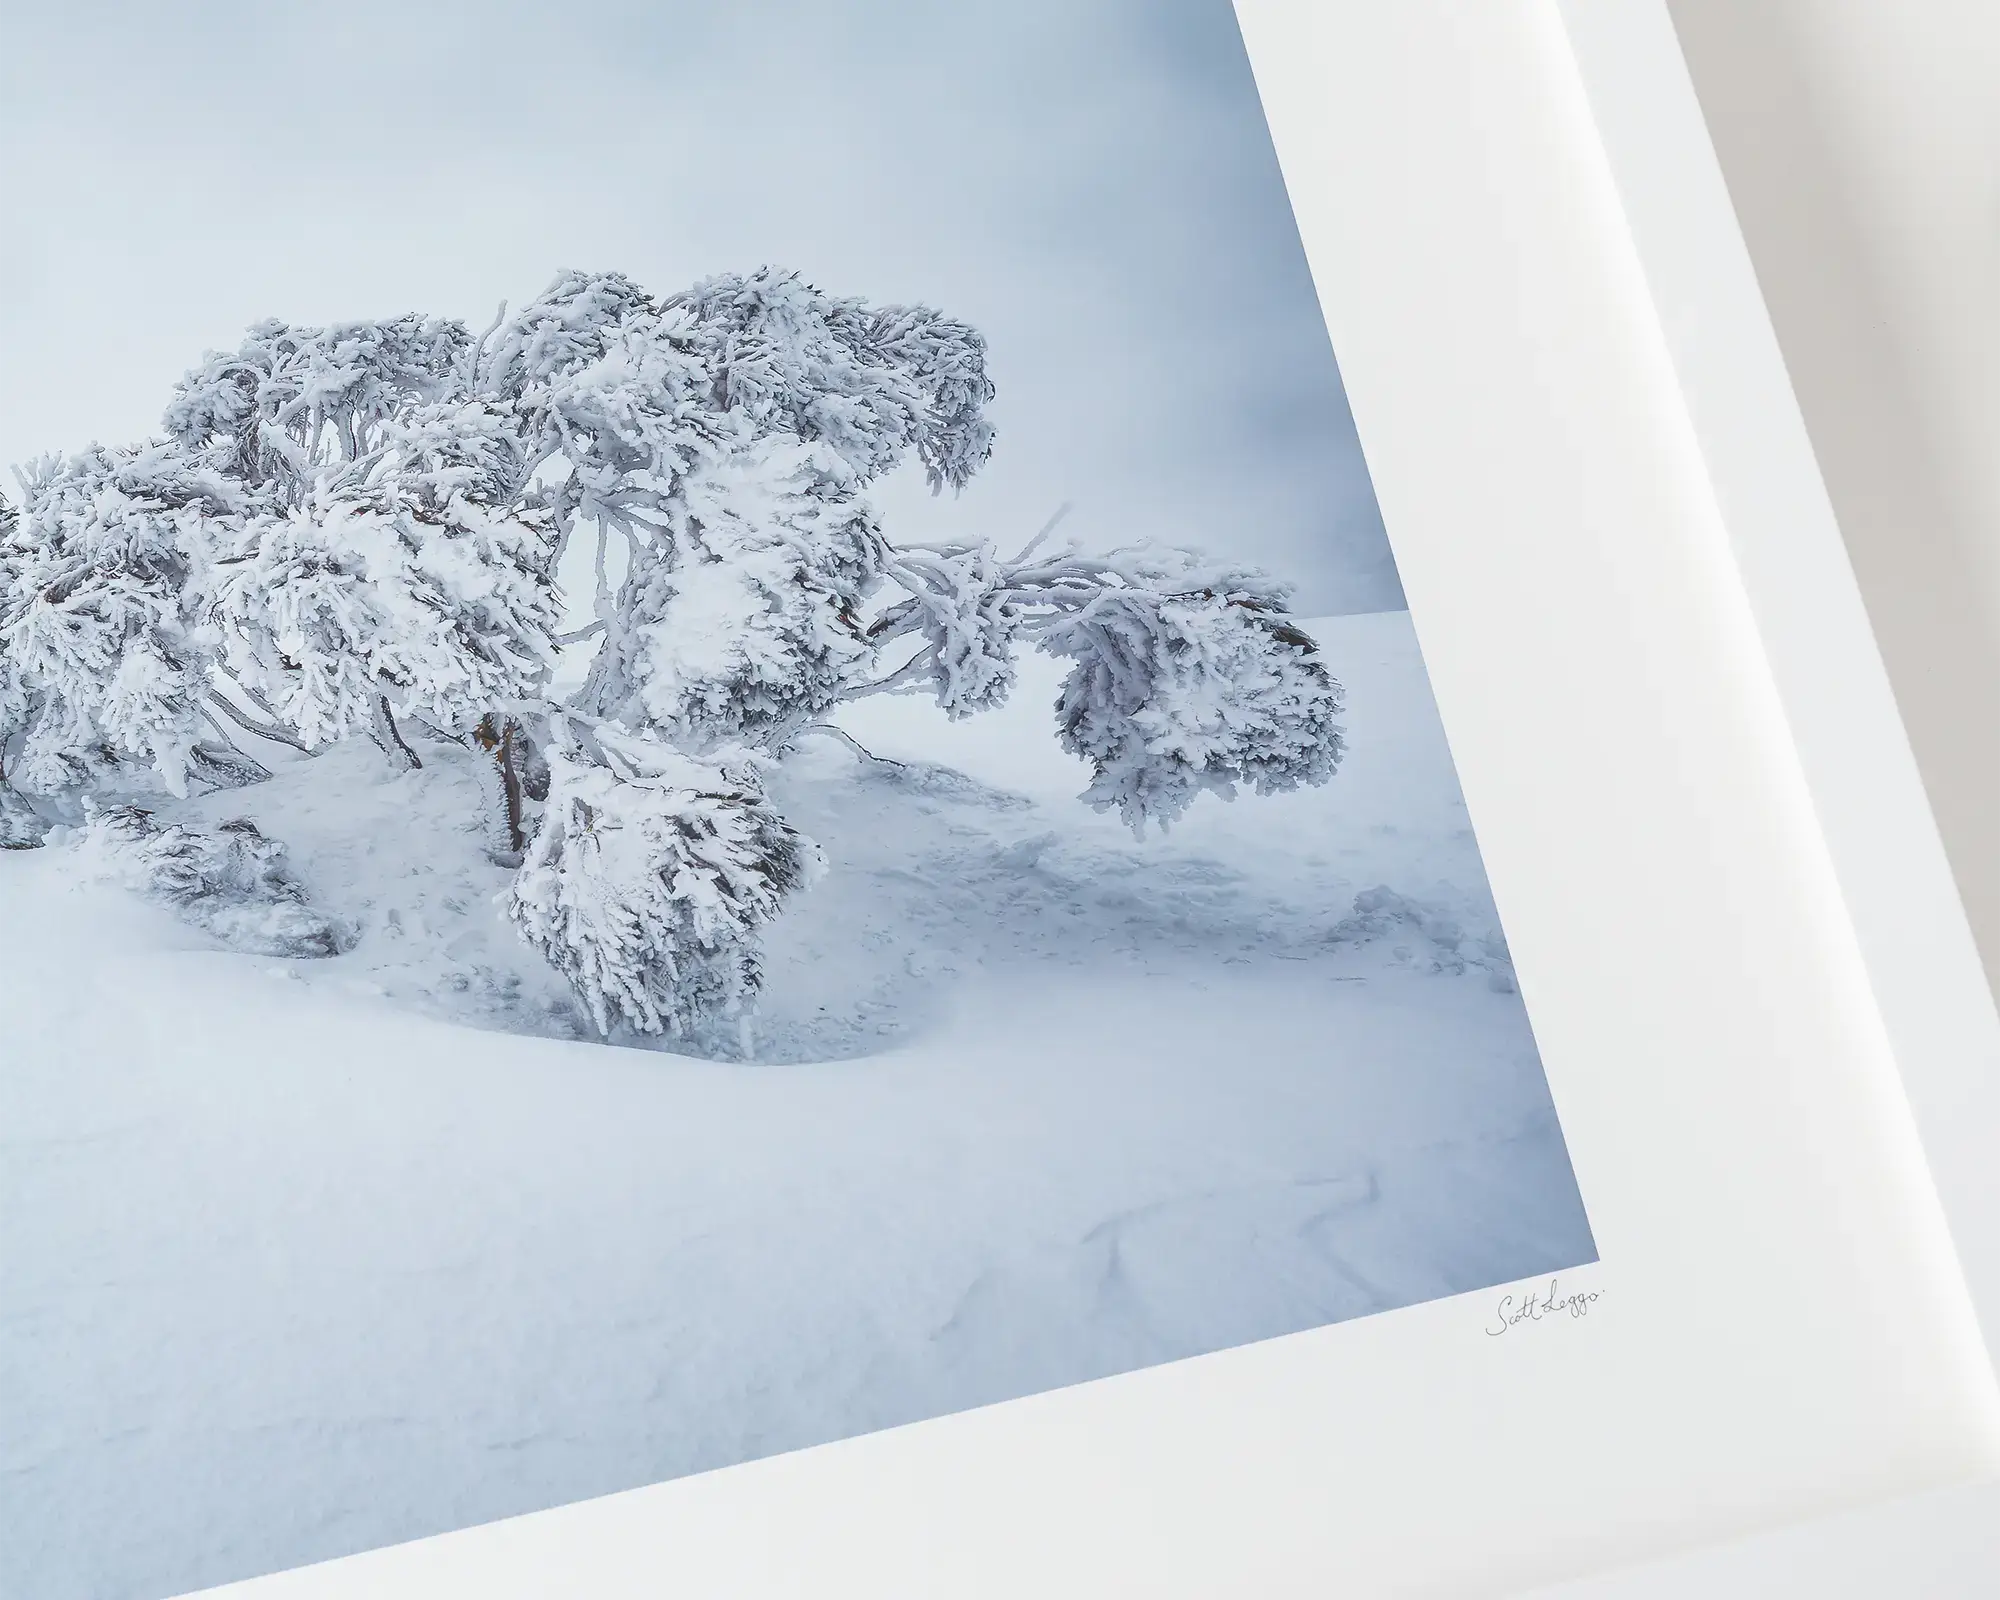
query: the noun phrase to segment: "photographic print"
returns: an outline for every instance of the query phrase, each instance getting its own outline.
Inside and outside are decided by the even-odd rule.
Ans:
[[[750,6],[357,4],[312,13],[199,0],[182,8],[52,7],[8,17],[0,105],[12,189],[0,282],[0,727],[0,1590],[54,1600],[160,1597],[1567,1269],[1597,1254],[1240,39],[1227,0],[1046,0],[994,9],[880,0]]]

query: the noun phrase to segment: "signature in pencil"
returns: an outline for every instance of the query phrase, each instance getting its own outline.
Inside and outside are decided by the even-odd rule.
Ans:
[[[1500,1299],[1493,1322],[1485,1329],[1488,1337],[1498,1337],[1523,1324],[1541,1322],[1565,1315],[1573,1320],[1587,1317],[1592,1305],[1602,1297],[1602,1291],[1589,1290],[1562,1292],[1557,1278],[1550,1278],[1546,1292],[1510,1293]]]

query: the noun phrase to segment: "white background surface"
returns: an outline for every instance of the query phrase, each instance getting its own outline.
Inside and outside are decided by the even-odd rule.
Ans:
[[[1990,971],[2000,972],[2000,584],[2000,6],[1980,0],[1673,0],[1669,3],[1756,268]]]
[[[2000,561],[2000,92],[2000,8],[1977,0],[1670,0],[1670,9],[1793,384],[1989,974],[2000,971]],[[1666,1600],[1670,1596],[1989,1596],[2000,1592],[2000,1491],[1988,1483],[1897,1501],[1634,1572],[1561,1587],[1565,1600]]]
[[[1893,1072],[1860,949],[1840,926],[1841,892],[1761,649],[1636,264],[1619,245],[1610,175],[1586,156],[1588,115],[1550,10],[1429,0],[1327,4],[1262,53],[1256,31],[1289,7],[1265,0],[1245,19],[1289,172],[1316,154],[1332,173],[1298,209],[1607,1265],[1578,1280],[1605,1293],[1601,1316],[1491,1340],[1489,1298],[1438,1304],[554,1513],[250,1587],[260,1595],[827,1593],[884,1595],[1486,1593],[1991,1466],[1999,1439],[1992,1382]],[[1830,1574],[1867,1575],[1869,1593],[1943,1593],[1919,1563],[1962,1574],[1972,1526],[1947,1496],[1898,1516],[1934,1531],[1914,1544],[1807,1534],[1578,1592],[1602,1595],[1844,1593]]]

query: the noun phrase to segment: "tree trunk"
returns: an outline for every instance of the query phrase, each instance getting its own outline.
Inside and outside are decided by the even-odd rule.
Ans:
[[[489,813],[492,825],[489,853],[498,861],[517,865],[525,848],[523,821],[523,789],[520,767],[521,729],[512,719],[500,719],[489,713],[476,727],[473,738],[490,759],[497,788]]]
[[[396,725],[386,695],[378,694],[374,704],[371,737],[391,762],[406,770],[420,769],[423,763],[403,739]]]

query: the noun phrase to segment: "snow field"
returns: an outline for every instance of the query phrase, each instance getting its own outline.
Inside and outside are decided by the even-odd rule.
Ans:
[[[511,931],[497,905],[508,876],[482,855],[473,769],[453,746],[421,745],[425,769],[393,778],[364,741],[277,768],[272,782],[172,808],[208,824],[243,815],[284,844],[315,905],[358,931],[345,955],[291,963],[235,952],[114,884],[83,880],[65,849],[0,853],[0,981],[7,995],[0,1100],[0,1593],[157,1596],[1579,1264],[1595,1254],[1521,1004],[1495,946],[1493,909],[1406,616],[1307,623],[1348,690],[1350,756],[1326,788],[1226,805],[1204,797],[1168,837],[1143,841],[1074,800],[1088,775],[1055,747],[1048,710],[1059,668],[1031,659],[1007,709],[955,725],[920,698],[857,704],[841,722],[896,769],[816,738],[773,781],[777,806],[826,850],[829,872],[776,926],[752,1062],[588,1043],[560,981]],[[1350,923],[1356,894],[1383,885],[1428,911]]]

